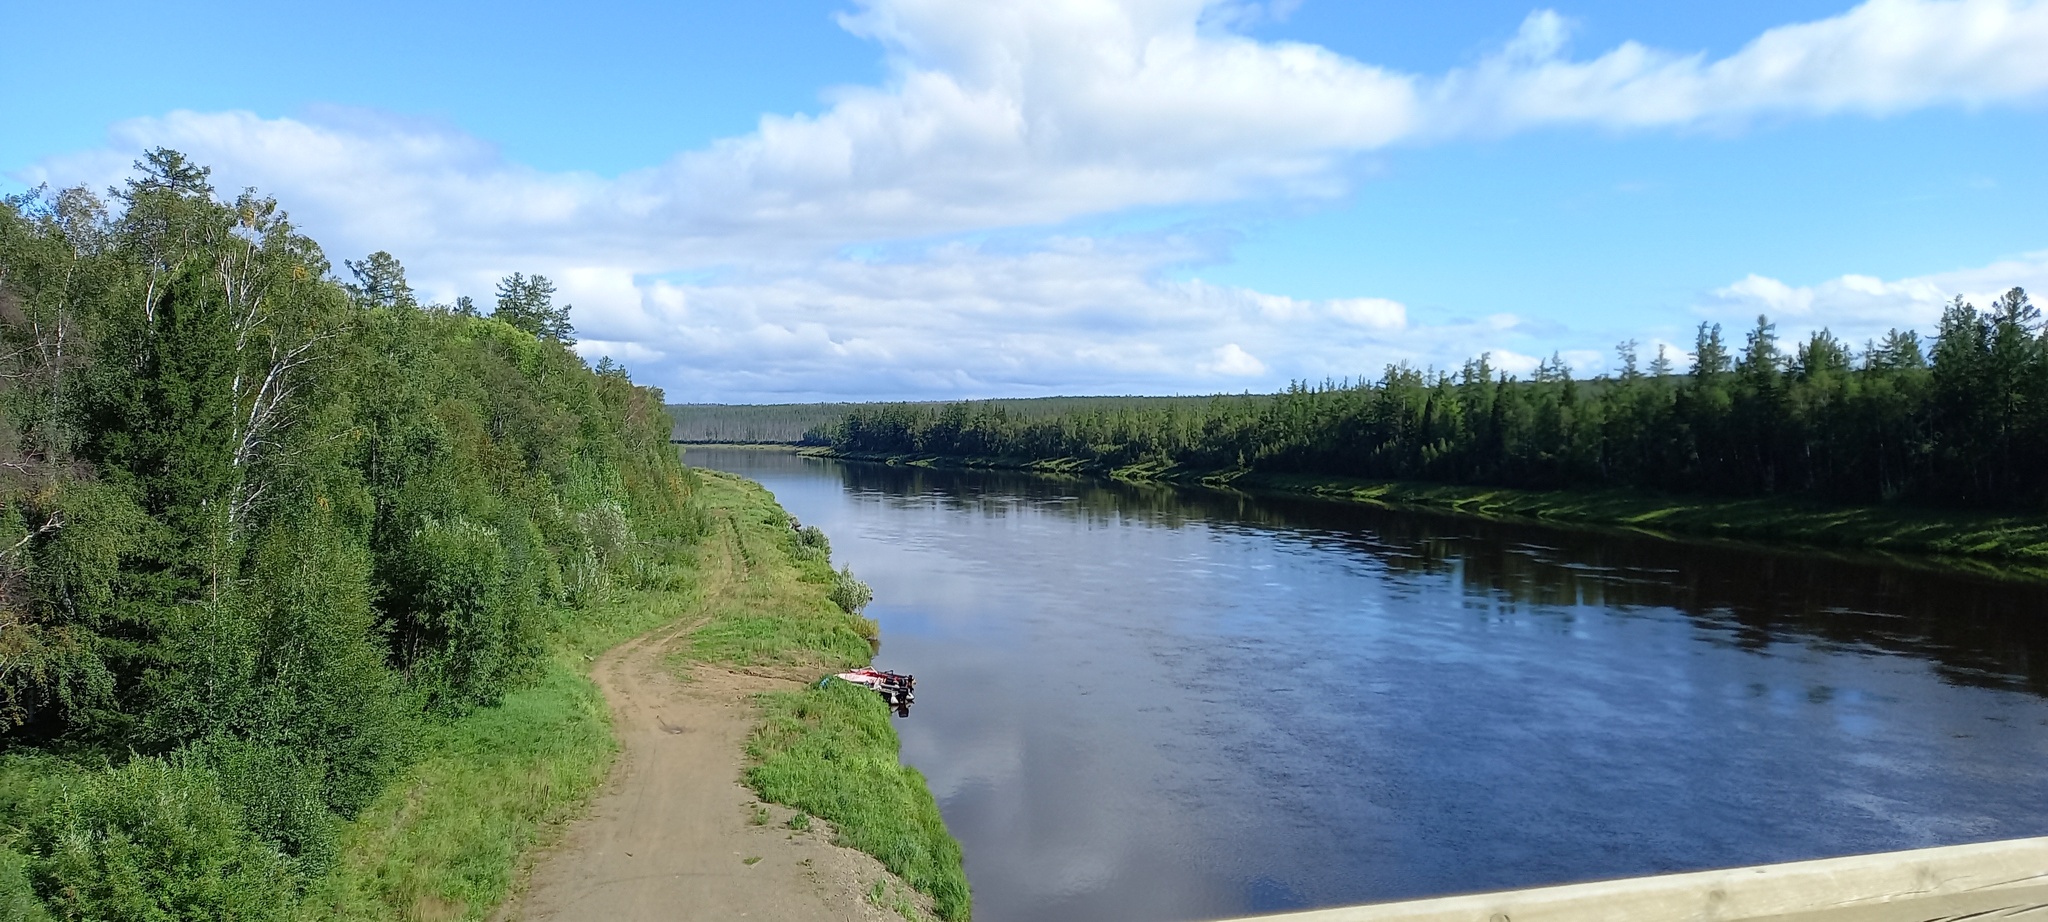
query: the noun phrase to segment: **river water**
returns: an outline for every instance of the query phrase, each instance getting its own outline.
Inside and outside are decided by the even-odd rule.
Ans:
[[[690,449],[685,460],[762,481],[794,515],[829,532],[835,557],[872,585],[883,639],[878,664],[918,676],[919,703],[898,725],[905,761],[924,772],[966,859],[978,920],[1182,920],[2048,834],[2048,589],[1931,573],[1881,561],[1498,523],[1332,503],[994,472],[937,471],[810,459],[784,452]]]

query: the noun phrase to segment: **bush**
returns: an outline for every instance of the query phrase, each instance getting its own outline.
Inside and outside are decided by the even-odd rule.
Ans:
[[[293,860],[300,875],[310,878],[323,875],[334,859],[338,849],[339,822],[327,806],[323,789],[326,774],[318,763],[289,749],[230,739],[211,742],[202,749],[208,762],[217,774],[222,795],[241,808],[244,826],[252,833],[267,839]]]
[[[0,920],[11,922],[49,922],[50,917],[46,908],[34,892],[28,873],[26,856],[5,847],[0,847]]]
[[[599,563],[608,568],[617,567],[632,552],[633,536],[624,508],[617,502],[605,500],[577,514],[577,521],[583,540]]]
[[[429,520],[412,536],[396,575],[393,607],[403,612],[395,641],[408,670],[438,711],[451,712],[496,702],[540,649],[540,627],[532,598],[512,585],[519,568],[497,530],[462,518],[446,522]]]
[[[792,557],[798,560],[828,560],[830,555],[830,543],[823,530],[815,526],[805,526],[792,532]]]
[[[59,917],[124,922],[172,922],[176,920],[284,920],[295,900],[297,882],[284,855],[243,826],[241,809],[221,795],[217,777],[188,752],[167,758],[138,758],[125,766],[60,782],[48,807],[29,822],[22,838],[34,887]]]
[[[853,575],[849,567],[842,567],[835,575],[834,584],[829,594],[829,599],[848,613],[858,615],[873,599],[873,592],[870,586]]]
[[[584,606],[599,600],[612,584],[612,575],[632,560],[634,548],[634,536],[624,509],[619,503],[605,499],[575,514],[572,546],[566,549],[567,579],[567,598],[573,605]]]
[[[261,620],[259,673],[262,705],[241,734],[290,754],[293,761],[278,768],[318,782],[324,804],[343,817],[351,816],[375,797],[408,760],[415,741],[418,702],[387,666],[372,602],[368,554],[336,542],[332,533],[284,531],[265,543],[258,560],[263,576],[256,581],[266,607]]]

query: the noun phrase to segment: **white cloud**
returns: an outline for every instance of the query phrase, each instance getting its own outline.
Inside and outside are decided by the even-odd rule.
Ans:
[[[1823,327],[1855,346],[1879,337],[1892,328],[1913,329],[1932,336],[1944,305],[1958,295],[1982,309],[2011,287],[2018,286],[2033,292],[2048,292],[2048,250],[1978,267],[1888,281],[1867,275],[1848,274],[1811,285],[1797,286],[1754,274],[1711,293],[1700,306],[1701,315],[1739,330],[1753,323],[1758,314],[1767,316],[1777,325],[1781,339],[1799,339]]]
[[[1502,134],[1541,125],[1583,123],[1626,128],[1729,124],[1760,115],[1887,114],[1934,105],[1980,106],[2040,99],[2048,84],[2048,4],[2026,0],[1871,0],[1837,17],[1771,29],[1731,56],[1717,60],[1626,43],[1592,60],[1574,61],[1563,58],[1570,25],[1553,10],[1533,12],[1508,47],[1476,66],[1451,73],[1430,90],[1433,135]]]
[[[808,399],[859,390],[869,396],[896,398],[1065,393],[1213,392],[1280,387],[1292,379],[1375,376],[1388,361],[1449,368],[1470,355],[1475,344],[1526,344],[1530,336],[1514,318],[1365,326],[1340,318],[1333,302],[1293,299],[1233,286],[1168,278],[1164,271],[1202,255],[1196,243],[1171,237],[1109,239],[1063,238],[1021,253],[947,242],[889,261],[835,258],[800,267],[697,283],[645,282],[633,303],[600,302],[586,335],[606,342],[639,342],[665,356],[661,379],[676,400]],[[593,344],[584,353],[595,358],[605,347]]]
[[[577,173],[544,173],[505,162],[489,144],[445,127],[330,109],[309,120],[181,111],[114,125],[109,149],[53,158],[24,171],[29,180],[107,179],[142,149],[158,143],[186,150],[236,182],[259,184],[330,220],[324,231],[398,250],[423,244],[481,253],[522,249],[611,251],[667,267],[825,251],[848,243],[1050,223],[1137,207],[1210,202],[1273,194],[1320,196],[1343,191],[1351,157],[1397,143],[1577,122],[1616,126],[1684,126],[1772,113],[1887,112],[1935,104],[1983,105],[2040,98],[2048,83],[2048,3],[2017,0],[1874,0],[1834,18],[1770,30],[1736,54],[1716,61],[1628,44],[1586,62],[1562,58],[1568,26],[1554,11],[1532,13],[1513,42],[1478,65],[1433,78],[1390,71],[1305,43],[1256,41],[1226,28],[1257,9],[1269,16],[1288,7],[1207,0],[988,0],[866,0],[842,24],[880,44],[894,75],[882,86],[838,88],[818,115],[764,115],[756,131],[612,180]]]
[[[1267,366],[1235,343],[1228,343],[1213,352],[1212,360],[1198,367],[1206,374],[1231,377],[1257,377],[1266,374]]]
[[[1336,317],[1350,323],[1371,328],[1394,330],[1403,328],[1407,322],[1407,308],[1399,302],[1383,298],[1349,298],[1329,301],[1329,311]]]
[[[1883,114],[1921,106],[2029,103],[2048,89],[2048,0],[1873,0],[1833,18],[1774,29],[1721,60],[1625,44],[1586,61],[1567,58],[1569,22],[1539,10],[1498,54],[1442,76],[1403,74],[1303,43],[1258,41],[1233,30],[1287,16],[1292,2],[1237,0],[864,0],[841,23],[878,43],[891,69],[882,85],[835,89],[820,113],[763,116],[757,130],[616,178],[539,171],[506,161],[490,144],[448,126],[334,109],[298,118],[180,111],[113,125],[106,149],[49,158],[21,178],[106,185],[145,147],[171,145],[214,167],[220,187],[257,186],[276,195],[337,258],[385,248],[401,256],[428,297],[484,296],[497,276],[519,269],[555,277],[595,350],[671,367],[647,376],[707,399],[785,393],[996,393],[1007,389],[1199,389],[1205,374],[1276,378],[1355,374],[1391,360],[1454,364],[1483,349],[1536,348],[1515,316],[1413,327],[1404,304],[1368,296],[1322,301],[1165,279],[1167,270],[1218,258],[1188,241],[1044,236],[1008,256],[956,242],[918,246],[902,261],[850,259],[844,248],[1066,222],[1141,207],[1342,193],[1361,152],[1563,123],[1633,128],[1731,125],[1761,115]],[[1927,301],[1913,284],[1842,279],[1805,289],[1753,277],[1714,295],[1714,309],[1759,305],[1787,316],[1875,316]]]
[[[1494,349],[1487,352],[1489,362],[1493,367],[1513,376],[1526,377],[1533,373],[1542,360],[1537,357],[1506,349]]]

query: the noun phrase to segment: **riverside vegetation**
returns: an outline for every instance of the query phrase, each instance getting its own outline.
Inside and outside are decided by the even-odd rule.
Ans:
[[[749,742],[746,781],[763,799],[785,804],[833,823],[840,843],[876,856],[883,865],[930,899],[934,913],[944,920],[966,919],[971,906],[959,846],[948,833],[922,775],[898,762],[898,741],[881,698],[869,690],[840,681],[763,695],[766,718]],[[711,619],[694,631],[680,659],[755,667],[794,667],[800,675],[839,670],[868,662],[875,636],[874,622],[854,616],[871,599],[871,591],[845,568],[831,569],[829,540],[815,526],[793,531],[791,520],[765,489],[740,477],[706,471],[700,495],[747,577],[700,612]]]
[[[1949,304],[1931,341],[1897,329],[1856,351],[1824,330],[1786,350],[1764,317],[1733,350],[1718,325],[1701,324],[1690,369],[1678,371],[1663,348],[1645,368],[1633,342],[1618,347],[1620,372],[1582,381],[1556,356],[1541,363],[1529,381],[1501,373],[1482,355],[1453,374],[1391,365],[1377,381],[1294,385],[1281,394],[1085,409],[1048,418],[1021,418],[994,404],[882,405],[854,409],[816,437],[844,457],[976,464],[1222,484],[1694,533],[2026,561],[2048,561],[2048,432],[2048,336],[2025,291],[2014,287],[1983,312],[1959,298]]]
[[[200,166],[160,149],[106,199],[80,188],[12,197],[0,209],[0,603],[0,914],[10,919],[484,919],[514,885],[520,854],[573,812],[604,777],[614,748],[604,704],[583,671],[597,652],[690,612],[714,528],[741,526],[760,555],[773,499],[721,480],[708,485],[679,463],[659,390],[637,385],[609,358],[590,369],[571,350],[573,327],[545,277],[508,276],[488,318],[468,300],[420,305],[388,253],[346,263],[347,285],[273,200],[251,191],[223,201]],[[916,851],[829,803],[837,783],[894,786],[930,858],[892,862],[936,895],[959,866],[919,777],[899,767],[882,702],[839,700],[824,690],[776,698],[758,747],[765,797],[783,792],[866,848]],[[860,618],[826,599],[858,601],[857,582],[783,538],[793,594],[770,609],[714,619],[697,641],[703,658],[817,663],[865,662]],[[861,769],[768,790],[826,743],[858,736]],[[734,525],[726,501],[735,494],[752,519]]]
[[[825,445],[830,431],[842,419],[863,406],[855,403],[810,403],[806,404],[671,404],[667,408],[676,421],[673,441],[692,444],[753,445]],[[1035,398],[1009,398],[981,401],[981,405],[1000,409],[1012,420],[1046,419],[1095,411],[1111,411],[1140,406],[1155,409],[1170,405],[1196,407],[1208,400],[1203,397],[1039,397]],[[943,402],[910,405],[936,408]]]

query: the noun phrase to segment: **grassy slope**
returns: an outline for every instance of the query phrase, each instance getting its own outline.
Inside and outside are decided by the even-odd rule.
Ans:
[[[826,562],[791,559],[786,515],[766,491],[749,481],[705,472],[698,498],[711,510],[716,532],[678,564],[691,574],[688,592],[633,592],[581,616],[574,636],[563,636],[537,683],[507,697],[503,704],[434,728],[424,748],[428,755],[348,828],[337,869],[313,888],[300,915],[307,920],[446,920],[486,918],[512,890],[521,858],[573,816],[606,776],[616,749],[606,705],[585,672],[595,655],[624,640],[679,619],[709,618],[689,653],[695,659],[744,665],[772,664],[823,671],[869,660],[872,623],[846,614],[826,599],[831,577]],[[762,795],[834,822],[844,843],[876,855],[886,866],[932,898],[935,911],[948,920],[967,917],[967,889],[957,844],[946,832],[922,776],[897,762],[897,739],[878,696],[813,688],[764,696],[769,717],[749,748],[757,764],[749,779]]]
[[[583,614],[573,635],[562,636],[535,683],[508,695],[501,704],[431,728],[423,744],[424,758],[346,829],[336,869],[312,887],[300,914],[306,920],[449,920],[486,918],[512,889],[520,857],[573,815],[604,780],[616,751],[607,707],[585,670],[597,652],[679,617],[694,601],[690,593],[635,591]]]
[[[1231,486],[1391,505],[1419,506],[1477,515],[1520,518],[1579,525],[1606,525],[1693,536],[1797,543],[1821,547],[1937,555],[1979,562],[1999,561],[2026,571],[2048,563],[2048,520],[2042,517],[1896,506],[1839,506],[1785,498],[1724,499],[1615,490],[1540,491],[1292,475],[1259,475],[1235,479]]]
[[[1133,481],[1162,481],[1263,492],[1289,493],[1392,506],[1416,507],[1491,517],[1528,519],[1560,524],[1621,527],[1661,534],[1801,544],[1827,548],[1868,550],[1938,557],[1942,567],[2006,576],[2048,577],[2048,517],[1897,506],[1838,506],[1791,498],[1726,499],[1622,490],[1535,490],[1359,479],[1328,476],[1198,472],[1156,465],[1137,465],[1112,470],[1073,459],[1036,460],[837,454],[849,459],[930,465],[1018,469],[1048,473],[1104,475]]]
[[[762,695],[766,719],[749,741],[747,782],[764,800],[785,804],[833,823],[839,843],[874,855],[894,874],[931,898],[934,913],[947,920],[967,919],[971,903],[958,844],[946,831],[923,776],[898,761],[899,742],[882,699],[868,690],[836,682]],[[737,574],[728,591],[706,590],[714,600],[699,614],[712,618],[694,633],[690,659],[754,666],[782,666],[819,675],[870,660],[873,623],[846,614],[827,598],[834,576],[826,559],[795,557],[786,513],[762,487],[738,478],[705,472],[703,495],[721,535],[711,543],[729,547]]]

